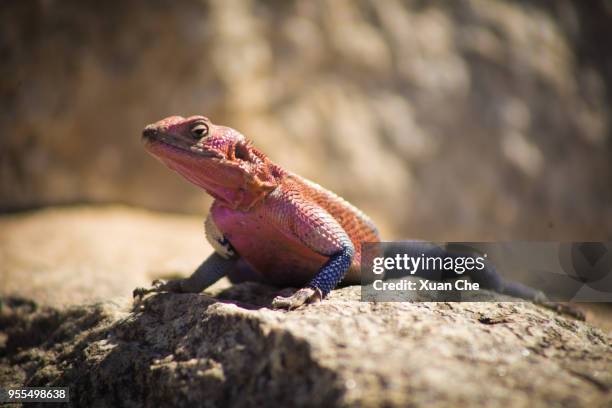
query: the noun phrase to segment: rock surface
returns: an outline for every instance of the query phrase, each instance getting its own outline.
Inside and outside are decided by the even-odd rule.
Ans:
[[[254,284],[243,284],[223,293],[220,301],[205,294],[163,294],[147,299],[132,310],[130,301],[74,307],[59,311],[8,299],[0,319],[6,338],[0,362],[2,383],[69,386],[75,403],[126,406],[144,403],[148,406],[184,405],[219,406],[445,406],[603,406],[612,402],[612,343],[610,337],[584,323],[568,320],[529,304],[515,303],[359,303],[358,287],[348,287],[335,292],[324,303],[289,312],[273,311],[264,307],[276,291]]]
[[[155,261],[167,260],[158,267],[184,274],[201,258],[187,252],[203,252],[200,222],[187,217],[157,215],[132,209],[107,207],[48,210],[27,215],[7,216],[0,220],[3,278],[0,318],[0,385],[69,386],[73,401],[79,405],[116,406],[162,406],[195,404],[201,406],[454,406],[609,406],[612,402],[612,336],[586,323],[574,321],[528,303],[360,303],[358,286],[335,290],[323,303],[288,312],[266,308],[279,289],[251,283],[232,286],[219,285],[202,294],[164,294],[148,297],[134,306],[128,292],[159,274],[146,272]],[[51,295],[44,295],[41,288],[28,292],[26,282],[45,282]],[[73,296],[76,281],[88,295]],[[7,286],[6,270],[20,285]],[[185,256],[183,269],[172,259]],[[43,257],[48,263],[35,270]],[[28,255],[19,248],[34,248]],[[69,260],[78,253],[78,262]]]

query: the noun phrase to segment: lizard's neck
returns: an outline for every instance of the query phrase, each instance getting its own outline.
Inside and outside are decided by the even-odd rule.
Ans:
[[[270,162],[269,170],[254,180],[245,180],[245,184],[237,188],[225,186],[212,182],[205,186],[202,186],[208,194],[209,194],[221,204],[232,209],[242,211],[250,211],[262,203],[268,195],[272,193],[282,182],[287,177],[288,173],[280,167]]]
[[[244,153],[247,157],[243,159],[236,157],[236,150],[232,150],[233,154],[225,158],[211,157],[200,157],[178,148],[168,143],[154,143],[150,142],[147,150],[169,167],[181,175],[189,181],[203,189],[223,205],[236,210],[248,211],[264,200],[267,195],[283,182],[288,173],[279,166],[273,163],[262,153],[251,146],[249,151]]]

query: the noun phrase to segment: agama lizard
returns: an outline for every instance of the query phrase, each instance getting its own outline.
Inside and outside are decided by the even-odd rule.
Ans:
[[[162,282],[156,281],[151,289],[136,289],[134,293],[140,296],[153,291],[186,292],[200,292],[227,274],[232,281],[259,280],[278,286],[303,287],[289,297],[276,297],[271,305],[276,308],[294,308],[306,303],[321,300],[344,279],[348,283],[359,283],[360,242],[376,242],[380,240],[376,227],[364,213],[343,199],[315,183],[283,169],[272,162],[240,133],[232,128],[216,125],[204,116],[179,117],[173,116],[147,126],[142,133],[146,150],[164,164],[207,192],[215,199],[205,224],[206,236],[215,251],[189,278]]]
[[[307,303],[320,301],[344,279],[344,283],[355,284],[360,282],[361,242],[380,242],[379,233],[371,220],[361,211],[345,200],[315,183],[288,171],[273,163],[238,131],[228,127],[216,125],[204,116],[172,116],[145,127],[142,137],[146,150],[168,167],[203,189],[215,199],[205,223],[206,237],[215,250],[190,277],[166,282],[155,281],[152,288],[136,288],[133,295],[140,297],[151,292],[200,292],[224,276],[228,276],[232,282],[255,280],[283,287],[302,287],[289,297],[276,297],[271,304],[275,308],[295,308]],[[484,274],[476,278],[493,290],[536,301],[539,293],[532,289],[503,281],[494,271],[486,270]],[[425,244],[414,243],[413,249],[416,254],[433,250]]]

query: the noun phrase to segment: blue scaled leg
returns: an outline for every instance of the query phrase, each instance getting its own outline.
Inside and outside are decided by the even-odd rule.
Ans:
[[[294,309],[304,304],[318,302],[337,286],[346,274],[351,266],[355,251],[352,243],[349,242],[343,245],[340,251],[330,256],[328,260],[305,288],[300,289],[291,296],[287,297],[277,296],[272,303],[272,308]]]
[[[314,278],[309,282],[308,287],[320,290],[323,298],[340,283],[351,265],[354,255],[354,247],[351,245],[345,245],[341,251],[331,256]]]

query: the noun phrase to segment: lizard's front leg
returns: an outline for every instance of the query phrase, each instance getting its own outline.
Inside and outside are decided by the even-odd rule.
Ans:
[[[155,280],[152,284],[152,288],[135,288],[132,296],[140,298],[149,293],[158,292],[193,293],[197,293],[202,291],[213,284],[225,275],[235,264],[239,258],[235,257],[229,259],[222,256],[217,253],[213,253],[187,278],[171,280],[166,282]]]
[[[289,190],[280,192],[271,198],[271,220],[275,223],[277,228],[290,239],[296,239],[312,250],[321,255],[328,257],[327,261],[306,286],[288,297],[277,296],[272,303],[272,308],[280,308],[293,309],[308,303],[318,302],[334,289],[346,274],[352,263],[355,252],[354,246],[347,233],[337,221],[325,210],[311,201],[303,198],[299,192]]]
[[[210,214],[204,224],[206,237],[210,244],[214,248],[215,252],[206,259],[188,278],[171,280],[166,282],[159,280],[153,281],[151,288],[136,288],[133,292],[133,296],[140,298],[149,293],[155,292],[198,293],[210,286],[224,276],[235,267],[236,263],[240,258],[230,243],[216,225]]]
[[[300,306],[306,303],[314,303],[318,302],[337,286],[348,270],[352,262],[354,251],[353,244],[344,247],[341,251],[330,257],[330,258],[316,275],[305,288],[300,289],[289,297],[283,297],[279,296],[274,299],[272,303],[272,308],[281,308],[292,309]]]

